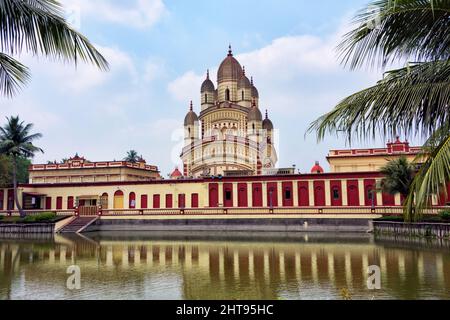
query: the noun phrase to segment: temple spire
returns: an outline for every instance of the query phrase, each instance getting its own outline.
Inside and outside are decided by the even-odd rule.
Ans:
[[[228,56],[233,56],[231,44],[229,44]]]
[[[192,113],[193,109],[193,103],[191,99],[190,104],[190,110]]]
[[[210,78],[209,73],[209,69],[207,69],[207,80],[211,79]]]
[[[266,108],[265,113],[265,119],[268,119],[268,111]]]

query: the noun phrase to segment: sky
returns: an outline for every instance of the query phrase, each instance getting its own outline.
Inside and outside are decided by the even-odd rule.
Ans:
[[[136,149],[149,163],[158,165],[164,177],[177,166],[181,166],[179,156],[182,145],[182,124],[191,99],[194,103],[194,110],[199,113],[200,87],[208,68],[212,76],[215,80],[218,66],[225,57],[230,43],[236,58],[246,67],[246,75],[253,76],[260,95],[260,109],[266,109],[279,134],[278,167],[290,167],[295,164],[301,172],[308,172],[317,160],[327,169],[326,156],[329,150],[350,147],[342,140],[330,135],[319,144],[313,134],[304,135],[310,123],[321,115],[329,111],[343,98],[375,83],[382,75],[382,70],[366,70],[350,71],[340,64],[335,49],[343,34],[349,29],[352,16],[367,4],[368,0],[322,1],[298,0],[110,0],[63,0],[68,21],[92,41],[110,63],[111,71],[103,72],[85,64],[73,65],[24,54],[16,58],[31,68],[32,80],[14,99],[0,98],[0,119],[17,114],[23,121],[35,123],[34,130],[44,135],[36,144],[46,152],[36,156],[32,162],[39,163],[67,158],[77,153],[92,161],[121,160],[129,149]],[[351,144],[351,147],[382,147],[385,141],[378,140]]]

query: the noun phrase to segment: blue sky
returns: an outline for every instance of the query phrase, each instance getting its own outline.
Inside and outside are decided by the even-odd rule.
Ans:
[[[33,76],[29,84],[15,99],[0,99],[0,117],[18,114],[24,121],[35,123],[35,129],[45,136],[37,143],[46,153],[35,158],[34,163],[61,159],[78,153],[93,161],[122,159],[128,149],[136,149],[148,162],[158,165],[165,176],[176,166],[181,146],[181,126],[191,98],[198,112],[199,90],[207,68],[211,69],[214,78],[216,69],[226,54],[228,43],[232,44],[235,55],[246,68],[248,74],[253,76],[260,93],[262,109],[269,109],[269,114],[279,132],[279,167],[295,165],[303,172],[308,171],[317,159],[326,166],[326,156],[330,148],[346,148],[344,141],[331,137],[317,145],[314,136],[304,136],[308,124],[323,113],[328,111],[343,97],[374,83],[380,76],[381,70],[366,70],[351,72],[339,65],[334,48],[345,31],[352,15],[366,4],[367,0],[326,1],[272,0],[194,0],[190,1],[174,0],[63,0],[68,12],[67,18],[98,47],[111,63],[111,72],[103,73],[90,66],[80,64],[77,68],[45,59],[22,55],[19,59],[30,66]],[[382,146],[383,142],[372,142],[353,146]]]

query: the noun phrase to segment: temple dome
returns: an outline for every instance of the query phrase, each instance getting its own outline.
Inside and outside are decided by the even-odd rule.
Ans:
[[[217,75],[217,79],[218,83],[224,82],[225,81],[238,81],[242,75],[243,71],[243,70],[239,62],[234,58],[231,49],[231,45],[227,56],[222,62],[219,67]]]
[[[251,92],[252,98],[259,98],[259,93],[257,89],[254,85],[253,81],[253,77],[251,77],[251,82],[250,80],[251,86]]]
[[[247,117],[249,122],[252,121],[262,121],[262,115],[259,109],[259,107],[258,109],[254,103],[253,105],[249,112]]]
[[[201,93],[208,92],[212,92],[214,93],[216,89],[213,83],[210,79],[209,74],[209,69],[207,72],[207,77],[203,83],[202,84],[201,89]]]
[[[316,161],[315,165],[312,167],[311,172],[312,173],[316,174],[320,174],[324,173],[324,170],[320,165],[318,161]]]
[[[170,175],[171,179],[178,179],[182,177],[183,176],[181,172],[179,170],[177,166],[172,173]]]
[[[251,89],[252,87],[251,83],[247,76],[245,74],[245,69],[243,66],[243,71],[241,77],[239,78],[238,85],[238,89]]]
[[[197,114],[193,111],[193,107],[192,102],[191,100],[190,108],[189,112],[186,115],[184,122],[184,126],[194,125],[195,123],[199,121]]]
[[[266,109],[266,113],[265,118],[262,123],[263,130],[264,129],[269,130],[273,130],[274,127],[272,121],[268,118],[268,114]]]

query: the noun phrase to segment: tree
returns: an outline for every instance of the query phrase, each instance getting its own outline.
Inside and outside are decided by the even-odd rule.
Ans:
[[[17,188],[18,182],[18,172],[17,168],[19,159],[24,158],[26,159],[33,158],[36,152],[43,152],[42,149],[33,145],[33,141],[43,136],[39,133],[31,133],[33,126],[31,123],[27,124],[20,120],[18,116],[7,118],[7,122],[4,127],[0,127],[0,155],[4,155],[11,158],[12,168],[12,176],[14,192],[14,200],[22,218],[25,214],[18,200],[18,192]]]
[[[411,185],[414,177],[415,169],[413,165],[409,163],[406,157],[403,156],[397,159],[389,161],[385,166],[380,169],[380,171],[384,176],[381,182],[381,190],[387,193],[394,195],[400,193],[404,198],[409,194]]]
[[[9,0],[0,2],[0,93],[11,98],[29,79],[30,75],[28,68],[12,57],[25,52],[37,56],[43,56],[66,62],[68,61],[76,63],[80,60],[92,63],[102,70],[108,70],[109,66],[106,60],[84,36],[69,26],[63,15],[63,8],[57,0]]]
[[[124,161],[130,162],[133,163],[137,163],[140,159],[139,155],[138,157],[138,152],[134,150],[130,150],[129,152],[128,150],[126,157],[125,156]]]
[[[429,137],[421,156],[427,159],[414,178],[405,206],[405,219],[410,221],[419,219],[432,194],[439,194],[450,177],[450,36],[450,1],[442,0],[376,0],[354,17],[357,27],[345,35],[343,40],[338,47],[344,65],[349,65],[352,70],[366,65],[384,68],[393,61],[407,63],[404,68],[388,71],[376,85],[356,93],[344,99],[330,112],[324,115],[311,124],[309,131],[316,131],[319,141],[328,133],[343,133],[349,141],[355,138],[365,139],[374,138],[379,134],[384,138],[403,134],[407,136]]]

